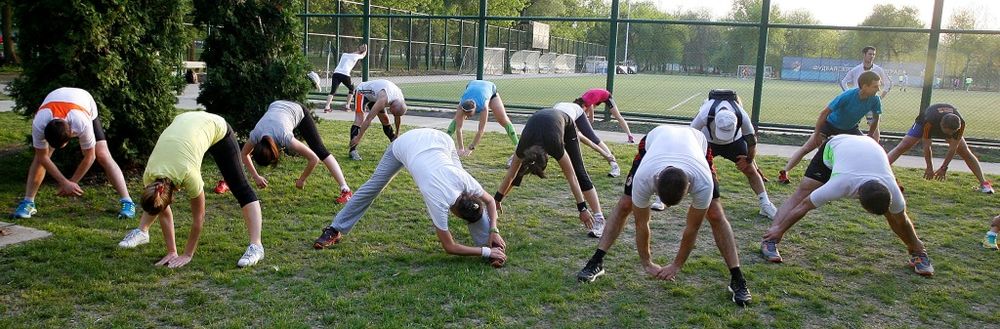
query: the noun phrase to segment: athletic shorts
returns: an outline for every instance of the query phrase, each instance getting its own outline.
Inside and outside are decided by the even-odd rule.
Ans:
[[[824,162],[823,158],[826,148],[828,145],[828,141],[826,141],[817,150],[813,158],[810,162],[805,172],[804,177],[810,178],[818,181],[824,183],[828,182],[830,180],[832,173],[832,168],[827,167]]]
[[[821,126],[818,132],[829,137],[842,134],[857,135],[864,135],[857,126],[845,130],[837,128],[828,122],[824,122]]]
[[[103,130],[101,122],[99,118],[100,117],[93,119],[92,124],[94,133],[95,141],[96,142],[102,141],[106,141],[106,136],[104,131]]]
[[[709,151],[714,156],[721,156],[735,163],[737,162],[739,156],[747,156],[749,152],[748,146],[745,138],[741,137],[741,138],[729,144],[725,144],[725,145],[709,143],[708,145]]]

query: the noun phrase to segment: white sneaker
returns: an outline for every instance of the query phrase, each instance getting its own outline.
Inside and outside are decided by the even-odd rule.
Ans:
[[[353,150],[349,152],[349,155],[352,160],[363,160],[357,151],[358,150]]]
[[[588,232],[588,236],[595,238],[602,238],[603,232],[605,225],[605,219],[602,214],[602,216],[595,216],[591,232]]]
[[[264,256],[264,251],[263,247],[254,244],[250,244],[246,251],[237,263],[238,267],[245,267],[252,266],[258,263]]]
[[[617,162],[611,162],[610,164],[611,168],[610,172],[608,174],[609,177],[619,177],[621,172],[620,167]]]
[[[666,207],[658,198],[657,201],[653,202],[650,207],[651,210],[658,211],[662,211],[666,209]]]
[[[133,248],[138,246],[149,242],[149,233],[144,232],[137,228],[131,231],[119,242],[118,246],[122,248]]]
[[[767,203],[763,203],[760,205],[760,209],[759,214],[764,216],[770,219],[774,219],[775,215],[776,217],[777,209],[772,202],[768,202]]]

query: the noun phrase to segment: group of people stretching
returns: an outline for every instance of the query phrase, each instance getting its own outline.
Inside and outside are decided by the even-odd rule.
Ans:
[[[349,157],[360,161],[357,148],[371,122],[378,117],[390,142],[370,178],[353,193],[335,157],[324,146],[308,105],[282,100],[272,102],[241,148],[233,130],[219,115],[199,111],[183,112],[161,133],[144,170],[140,224],[120,241],[119,247],[132,248],[149,242],[149,228],[158,220],[166,245],[166,255],[155,264],[175,268],[189,263],[195,253],[205,219],[205,195],[200,163],[206,153],[211,155],[230,191],[240,204],[250,243],[237,266],[253,266],[265,256],[261,238],[262,214],[259,200],[244,171],[244,167],[259,189],[270,185],[254,165],[276,166],[285,150],[304,157],[308,163],[294,184],[301,190],[317,164],[322,162],[340,186],[336,202],[345,204],[312,245],[320,250],[338,243],[354,226],[401,169],[406,168],[414,178],[444,251],[453,255],[481,256],[498,268],[507,262],[506,243],[499,232],[498,219],[503,212],[502,203],[529,173],[544,179],[549,157],[555,159],[574,197],[580,220],[590,237],[599,238],[598,247],[576,278],[589,283],[605,273],[603,259],[623,229],[630,213],[635,219],[637,248],[644,271],[657,279],[674,280],[692,251],[700,226],[707,218],[715,241],[732,276],[728,286],[735,304],[746,305],[752,298],[740,266],[735,238],[720,199],[719,181],[713,159],[719,155],[731,161],[745,175],[760,204],[760,214],[773,220],[761,243],[761,253],[769,262],[783,262],[777,247],[783,235],[810,211],[831,201],[844,198],[857,198],[866,212],[884,216],[895,234],[905,243],[915,273],[933,276],[933,265],[908,216],[902,192],[890,164],[920,140],[923,144],[928,165],[925,179],[944,179],[951,156],[960,154],[981,182],[982,192],[993,192],[962,136],[965,124],[954,105],[935,104],[922,113],[901,143],[887,154],[877,142],[880,108],[879,75],[868,71],[858,76],[858,87],[843,92],[820,113],[815,132],[779,174],[781,182],[789,182],[787,172],[809,151],[818,148],[795,192],[778,209],[770,200],[755,162],[757,138],[749,117],[733,92],[713,89],[689,127],[658,126],[641,138],[621,195],[609,217],[604,216],[598,194],[585,167],[579,143],[587,144],[609,162],[611,178],[620,176],[620,167],[610,149],[596,134],[591,125],[596,105],[607,104],[632,143],[636,142],[608,90],[591,89],[572,102],[559,103],[531,114],[518,137],[494,83],[478,80],[469,82],[459,102],[454,119],[447,132],[431,129],[414,129],[401,134],[400,125],[407,108],[401,89],[387,80],[371,80],[354,87],[349,77],[337,79],[350,89],[346,109],[354,101],[355,121],[350,130]],[[35,197],[46,172],[57,181],[59,196],[83,195],[78,182],[97,159],[120,197],[119,218],[133,218],[136,210],[119,168],[110,155],[94,99],[85,89],[59,88],[48,95],[35,115],[31,133],[36,155],[29,169],[26,194],[12,216],[27,219],[36,214]],[[490,112],[504,129],[514,146],[505,175],[491,196],[462,165],[460,158],[470,156],[479,144]],[[686,194],[692,196],[680,243],[673,261],[664,267],[651,261],[649,211],[678,205]],[[172,209],[174,193],[182,191],[189,198],[193,219],[189,237],[182,253],[176,249]],[[50,160],[53,151],[66,145],[71,138],[78,138],[84,157],[69,179]],[[448,229],[449,212],[465,221],[474,245],[458,244]],[[939,170],[931,170],[930,138],[944,138],[949,144],[947,157]],[[466,145],[461,129],[465,120],[478,115],[479,125],[474,138]],[[1000,221],[998,215],[984,241],[985,247],[996,249],[996,234]],[[867,137],[862,134],[857,124],[866,113],[875,113]],[[306,143],[295,138],[296,130]]]

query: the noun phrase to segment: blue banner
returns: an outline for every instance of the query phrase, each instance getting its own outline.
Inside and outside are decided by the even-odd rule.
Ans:
[[[860,59],[805,58],[801,57],[783,57],[780,79],[784,80],[825,82],[838,83],[846,74],[849,70],[861,63]],[[903,83],[909,86],[920,86],[923,80],[924,64],[920,63],[895,63],[883,64],[876,62],[892,80],[893,86]],[[935,70],[940,72],[940,66]]]

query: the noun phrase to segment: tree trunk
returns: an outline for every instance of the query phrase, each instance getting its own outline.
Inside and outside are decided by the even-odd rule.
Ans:
[[[3,52],[5,61],[9,64],[20,64],[20,60],[15,51],[14,45],[15,45],[12,35],[12,7],[10,1],[5,1],[2,6],[2,26]]]

